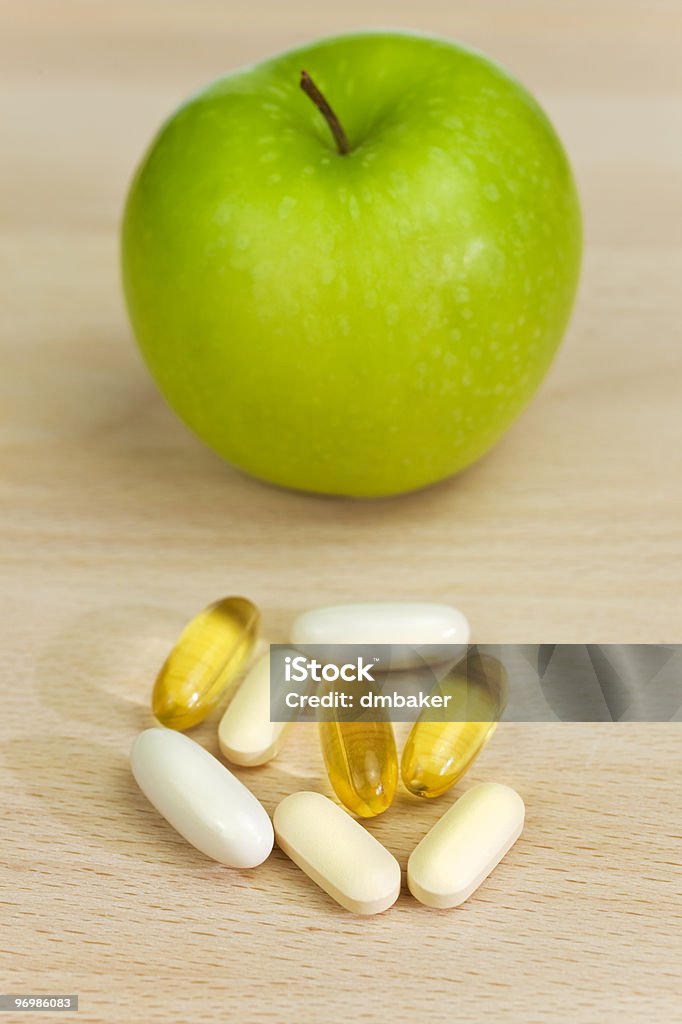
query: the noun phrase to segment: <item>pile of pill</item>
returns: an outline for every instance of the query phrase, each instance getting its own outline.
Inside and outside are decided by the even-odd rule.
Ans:
[[[260,614],[247,598],[229,597],[210,605],[188,624],[160,671],[152,693],[152,711],[163,727],[147,729],[134,740],[131,755],[132,774],[149,801],[186,840],[210,858],[234,868],[254,868],[267,859],[276,840],[282,851],[340,905],[357,914],[376,914],[389,908],[399,896],[402,874],[397,860],[352,816],[327,797],[317,792],[295,792],[279,802],[272,822],[257,797],[216,758],[182,732],[204,720],[230,693],[234,693],[219,724],[219,747],[226,760],[241,766],[262,765],[275,757],[283,744],[288,723],[270,722],[270,666],[267,652],[243,675],[257,639]],[[399,763],[391,722],[319,722],[320,740],[330,782],[341,803],[358,817],[370,818],[387,810],[396,794],[399,774],[410,793],[427,798],[440,796],[464,775],[492,732],[504,705],[504,681],[482,654],[469,654],[466,675],[480,711],[480,721],[437,721],[424,712],[413,725]],[[525,809],[521,797],[507,785],[484,783],[473,787],[457,800],[412,851],[407,868],[408,887],[417,900],[429,907],[446,908],[460,905],[478,888],[515,842],[523,828]],[[459,611],[446,605],[401,602],[334,606],[306,611],[294,621],[291,644],[391,644],[401,667],[409,668],[412,645],[463,645],[469,642],[469,624]]]

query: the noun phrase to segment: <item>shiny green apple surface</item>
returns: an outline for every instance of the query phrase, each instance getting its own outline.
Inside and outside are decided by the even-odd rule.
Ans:
[[[164,124],[135,175],[127,201],[122,232],[123,279],[130,318],[145,360],[170,406],[210,447],[249,474],[286,487],[341,495],[370,496],[397,494],[440,480],[473,462],[497,440],[529,400],[551,363],[570,314],[579,274],[581,237],[579,205],[570,166],[552,125],[526,89],[484,56],[443,39],[399,33],[371,33],[327,39],[228,76],[193,96]],[[328,102],[347,141],[348,152],[341,152],[330,122],[299,84],[304,69]]]

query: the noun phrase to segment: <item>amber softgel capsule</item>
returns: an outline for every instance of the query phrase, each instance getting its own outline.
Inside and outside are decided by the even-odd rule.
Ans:
[[[218,704],[231,686],[236,683],[253,649],[258,630],[260,616],[256,607],[247,599],[240,597],[228,597],[211,604],[188,623],[161,669],[155,683],[152,696],[152,711],[161,724],[175,730],[187,729],[201,722]]]
[[[329,780],[337,796],[347,809],[360,817],[369,818],[382,813],[389,807],[395,796],[398,779],[398,759],[392,724],[386,721],[368,722],[344,722],[324,721],[319,724],[320,742]]]
[[[460,780],[470,767],[492,734],[506,704],[507,687],[505,669],[498,659],[474,650],[437,685],[437,693],[449,698],[448,713],[450,720],[444,721],[440,710],[431,708],[423,711],[413,726],[404,747],[401,762],[401,775],[405,787],[416,796],[432,798],[442,795]]]

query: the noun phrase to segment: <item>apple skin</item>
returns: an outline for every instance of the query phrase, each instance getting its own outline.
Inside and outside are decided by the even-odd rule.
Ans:
[[[230,75],[190,98],[161,128],[131,183],[122,229],[122,271],[130,319],[145,360],[167,402],[200,438],[231,463],[260,479],[295,489],[349,496],[384,496],[420,488],[464,468],[490,448],[524,407],[546,373],[565,329],[577,287],[581,249],[580,207],[569,163],[549,120],[526,90],[495,63],[461,45],[429,36],[385,31],[330,38]],[[307,69],[340,119],[352,152],[342,156],[321,113],[299,87],[300,70]]]

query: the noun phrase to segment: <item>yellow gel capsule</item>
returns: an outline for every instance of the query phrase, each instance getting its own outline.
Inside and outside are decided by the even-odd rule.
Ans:
[[[503,665],[494,657],[473,651],[438,685],[434,692],[450,698],[445,712],[430,708],[423,712],[413,726],[404,748],[401,761],[401,774],[404,785],[414,795],[427,798],[434,798],[444,793],[460,780],[469,768],[493,732],[506,704],[506,672]],[[448,721],[438,720],[444,714],[450,716]]]
[[[162,724],[172,729],[183,730],[198,724],[215,708],[231,684],[235,682],[253,648],[257,634],[260,616],[256,607],[249,601],[240,597],[228,597],[210,605],[189,622],[161,669],[155,683],[152,696],[152,712]]]
[[[330,782],[339,799],[352,813],[364,818],[373,817],[385,811],[393,801],[397,787],[398,773],[398,758],[393,730],[390,722],[319,722],[321,746]]]

